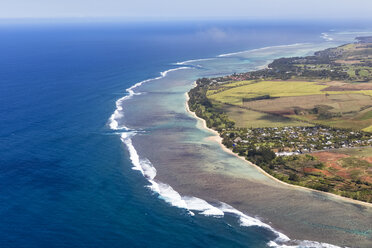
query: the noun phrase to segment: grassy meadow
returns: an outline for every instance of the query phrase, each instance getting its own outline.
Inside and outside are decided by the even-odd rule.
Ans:
[[[348,84],[337,82],[294,81],[264,80],[262,81],[252,80],[250,81],[241,81],[224,83],[220,85],[212,87],[207,91],[207,97],[216,104],[220,103],[223,109],[231,119],[235,121],[239,127],[273,127],[309,125],[309,123],[318,124],[341,128],[348,128],[367,131],[372,131],[372,86],[370,83],[366,84]],[[259,98],[266,96],[266,99]]]

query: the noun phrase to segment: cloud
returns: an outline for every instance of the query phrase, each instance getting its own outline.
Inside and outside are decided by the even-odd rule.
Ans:
[[[210,39],[217,40],[225,40],[228,36],[228,34],[224,31],[221,29],[214,27],[201,32],[197,33],[197,37],[198,36]]]

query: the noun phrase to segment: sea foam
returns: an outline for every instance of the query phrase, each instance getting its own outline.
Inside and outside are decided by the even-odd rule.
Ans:
[[[305,241],[295,241],[293,242],[298,243],[293,245],[279,244],[274,241],[270,241],[268,244],[269,247],[282,248],[341,248],[338,246],[332,245],[330,244],[313,241],[303,240]]]
[[[155,181],[156,171],[155,167],[151,163],[148,159],[141,159],[137,152],[132,143],[132,137],[137,133],[133,132],[123,132],[121,135],[121,139],[127,147],[131,161],[133,165],[132,169],[140,171],[143,176],[149,181],[150,185],[148,186],[152,191],[157,193],[159,197],[171,205],[176,207],[183,208],[189,211],[189,213],[193,215],[193,211],[192,213],[191,210],[200,211],[203,215],[223,216],[223,212],[205,201],[199,198],[193,197],[183,197],[169,185],[161,182]]]
[[[143,176],[147,179],[150,185],[146,186],[151,189],[154,193],[158,194],[159,198],[163,200],[172,206],[184,209],[193,217],[195,213],[207,216],[222,217],[226,214],[230,214],[237,217],[240,225],[245,227],[256,226],[269,230],[277,236],[274,240],[269,242],[268,246],[272,247],[285,248],[337,248],[338,246],[306,240],[304,241],[291,240],[288,236],[274,229],[269,225],[256,218],[251,217],[234,208],[226,203],[220,202],[215,205],[213,205],[202,199],[191,196],[182,196],[169,185],[155,180],[156,174],[156,169],[148,159],[141,159],[133,145],[132,138],[137,132],[123,132],[121,136],[122,141],[127,147],[133,165],[132,169],[140,171]],[[294,245],[285,245],[289,241],[296,244]]]
[[[128,130],[128,129],[125,125],[121,125],[119,124],[119,120],[123,118],[124,116],[122,104],[123,102],[132,98],[133,96],[142,94],[139,92],[135,92],[134,89],[140,86],[145,83],[160,79],[166,77],[169,72],[178,71],[176,70],[191,69],[188,67],[178,67],[161,72],[159,77],[152,78],[150,79],[144,80],[135,84],[126,90],[127,94],[123,97],[117,100],[115,104],[116,108],[113,114],[110,116],[108,124],[111,130]]]
[[[198,62],[203,61],[208,61],[213,59],[215,58],[206,58],[202,59],[197,59],[189,60],[181,62],[177,62],[173,64],[175,65],[186,65],[190,63]]]
[[[333,39],[334,38],[330,37],[328,33],[322,33],[321,36],[324,40],[328,41],[332,41]]]
[[[112,130],[121,130],[121,140],[126,145],[133,166],[132,169],[140,172],[147,180],[150,184],[146,186],[159,196],[159,198],[163,200],[172,206],[184,209],[193,217],[195,213],[207,216],[222,217],[226,214],[231,214],[237,217],[241,226],[258,226],[272,231],[278,237],[273,241],[271,241],[267,244],[271,247],[278,247],[282,248],[289,247],[301,247],[305,248],[309,247],[330,248],[336,248],[338,247],[328,244],[309,241],[292,241],[297,245],[291,246],[285,245],[286,242],[290,241],[289,237],[275,230],[269,225],[264,223],[258,219],[249,216],[227,204],[222,202],[217,203],[213,205],[202,199],[191,196],[182,196],[169,185],[158,181],[155,179],[157,170],[147,158],[141,158],[133,145],[132,138],[139,132],[134,130],[129,130],[129,128],[124,125],[119,125],[119,120],[123,118],[124,114],[122,105],[124,101],[129,99],[136,95],[140,95],[142,93],[134,92],[134,89],[140,86],[144,83],[160,79],[166,77],[169,72],[185,69],[190,69],[190,67],[180,67],[161,72],[161,76],[139,82],[127,89],[127,95],[121,98],[116,101],[116,109],[109,119],[109,125]],[[182,65],[199,60],[189,60],[191,61],[180,62],[177,64]],[[225,55],[221,55],[218,57],[228,56],[231,54],[227,54]]]
[[[278,48],[293,47],[297,46],[306,45],[310,43],[295,43],[293,44],[287,45],[269,46],[261,48],[254,49],[242,51],[230,53],[222,54],[218,55],[218,57],[226,57],[233,56],[245,53],[247,53],[263,51],[274,48]]]

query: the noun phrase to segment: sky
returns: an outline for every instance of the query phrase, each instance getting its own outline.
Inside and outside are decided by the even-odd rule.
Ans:
[[[372,0],[0,0],[0,18],[103,18],[144,19],[344,19],[369,19],[372,11]]]

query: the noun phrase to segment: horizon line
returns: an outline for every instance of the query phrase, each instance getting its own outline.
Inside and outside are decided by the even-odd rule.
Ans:
[[[0,17],[0,21],[20,21],[24,20],[33,21],[72,21],[76,20],[83,21],[120,21],[137,22],[160,21],[162,22],[167,21],[313,21],[317,22],[326,21],[341,21],[345,22],[352,21],[372,21],[372,17],[357,17],[351,18],[331,17],[327,17],[311,18],[305,17],[301,18],[297,17],[277,17],[273,18],[261,17],[247,17],[243,16],[237,17],[134,17],[112,16],[79,16],[41,17]]]

